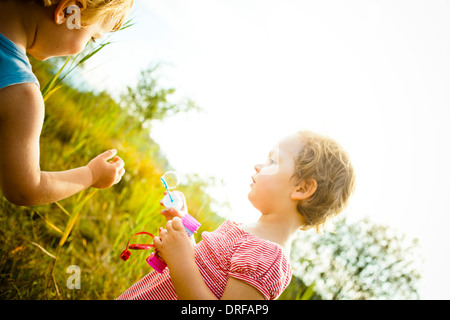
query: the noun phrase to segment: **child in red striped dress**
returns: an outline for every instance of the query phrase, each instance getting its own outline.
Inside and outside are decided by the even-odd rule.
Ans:
[[[312,132],[304,131],[286,137],[270,152],[266,163],[256,165],[248,198],[255,208],[262,212],[257,222],[245,225],[226,220],[216,231],[202,233],[202,241],[196,244],[188,238],[177,211],[172,208],[161,211],[167,220],[167,225],[153,241],[168,266],[162,274],[152,271],[124,292],[118,299],[234,299],[276,299],[289,284],[292,273],[287,250],[291,237],[298,229],[321,228],[326,221],[343,210],[347,204],[355,184],[354,170],[347,154],[340,145],[331,139]],[[187,210],[185,203],[183,210]]]

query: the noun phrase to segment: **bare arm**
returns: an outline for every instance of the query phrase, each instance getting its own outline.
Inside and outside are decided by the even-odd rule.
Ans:
[[[189,240],[180,219],[176,217],[167,222],[167,230],[163,230],[159,237],[155,237],[154,243],[160,252],[161,256],[168,265],[171,279],[178,297],[180,300],[217,300],[217,298],[211,291],[204,281],[202,276],[195,262],[193,247]],[[224,292],[221,299],[226,300],[260,300],[265,297],[254,287],[240,280],[230,277],[228,281]]]
[[[113,156],[113,152],[101,155],[92,160],[88,165],[70,170],[57,172],[44,172],[40,170],[39,157],[39,140],[44,118],[44,105],[41,94],[35,84],[20,84],[7,87],[0,90],[0,185],[4,195],[8,200],[18,205],[36,205],[49,203],[66,198],[91,186],[103,188],[118,182],[123,172],[123,161],[117,156],[113,164],[106,161]]]

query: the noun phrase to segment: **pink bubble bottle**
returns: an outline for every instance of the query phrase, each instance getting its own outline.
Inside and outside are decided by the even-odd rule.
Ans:
[[[173,208],[177,209],[182,216],[181,220],[187,233],[188,237],[190,237],[197,231],[201,224],[193,217],[185,211],[180,209],[184,207],[183,199],[179,191],[175,192],[169,191],[176,188],[179,183],[178,177],[176,173],[172,171],[168,171],[160,178],[163,184],[167,191],[167,193],[164,197],[162,201],[163,205],[167,208]],[[167,266],[163,259],[157,255],[157,252],[153,252],[146,260],[149,265],[154,268],[157,272],[162,273]]]

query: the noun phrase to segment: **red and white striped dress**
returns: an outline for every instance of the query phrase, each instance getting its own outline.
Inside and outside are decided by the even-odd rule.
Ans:
[[[195,246],[195,260],[206,284],[219,300],[222,296],[229,277],[233,277],[249,284],[258,289],[267,300],[276,299],[288,285],[291,279],[292,271],[287,254],[281,246],[253,235],[243,230],[238,223],[227,220],[215,232],[202,232],[202,240]],[[117,300],[176,300],[177,296],[168,271],[167,267],[163,273],[159,273],[154,270],[145,276],[119,296]]]

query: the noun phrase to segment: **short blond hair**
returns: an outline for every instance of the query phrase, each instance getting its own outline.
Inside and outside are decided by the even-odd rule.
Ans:
[[[107,23],[111,23],[112,28],[111,31],[116,31],[120,29],[125,22],[126,17],[133,4],[133,0],[78,0],[80,7],[85,8],[81,12],[82,24],[80,25],[85,26],[96,22]],[[47,7],[60,4],[61,0],[30,0]]]
[[[307,224],[301,228],[305,230],[314,226],[319,233],[326,222],[339,213],[347,206],[350,196],[354,192],[355,186],[355,173],[349,157],[347,153],[337,142],[330,138],[319,134],[308,131],[300,131],[299,136],[301,143],[301,147],[295,159],[295,172],[294,177],[298,178],[298,183],[312,179],[315,179],[317,183],[317,188],[313,195],[308,199],[304,201],[300,201],[297,207],[298,212],[304,216],[306,220]]]

